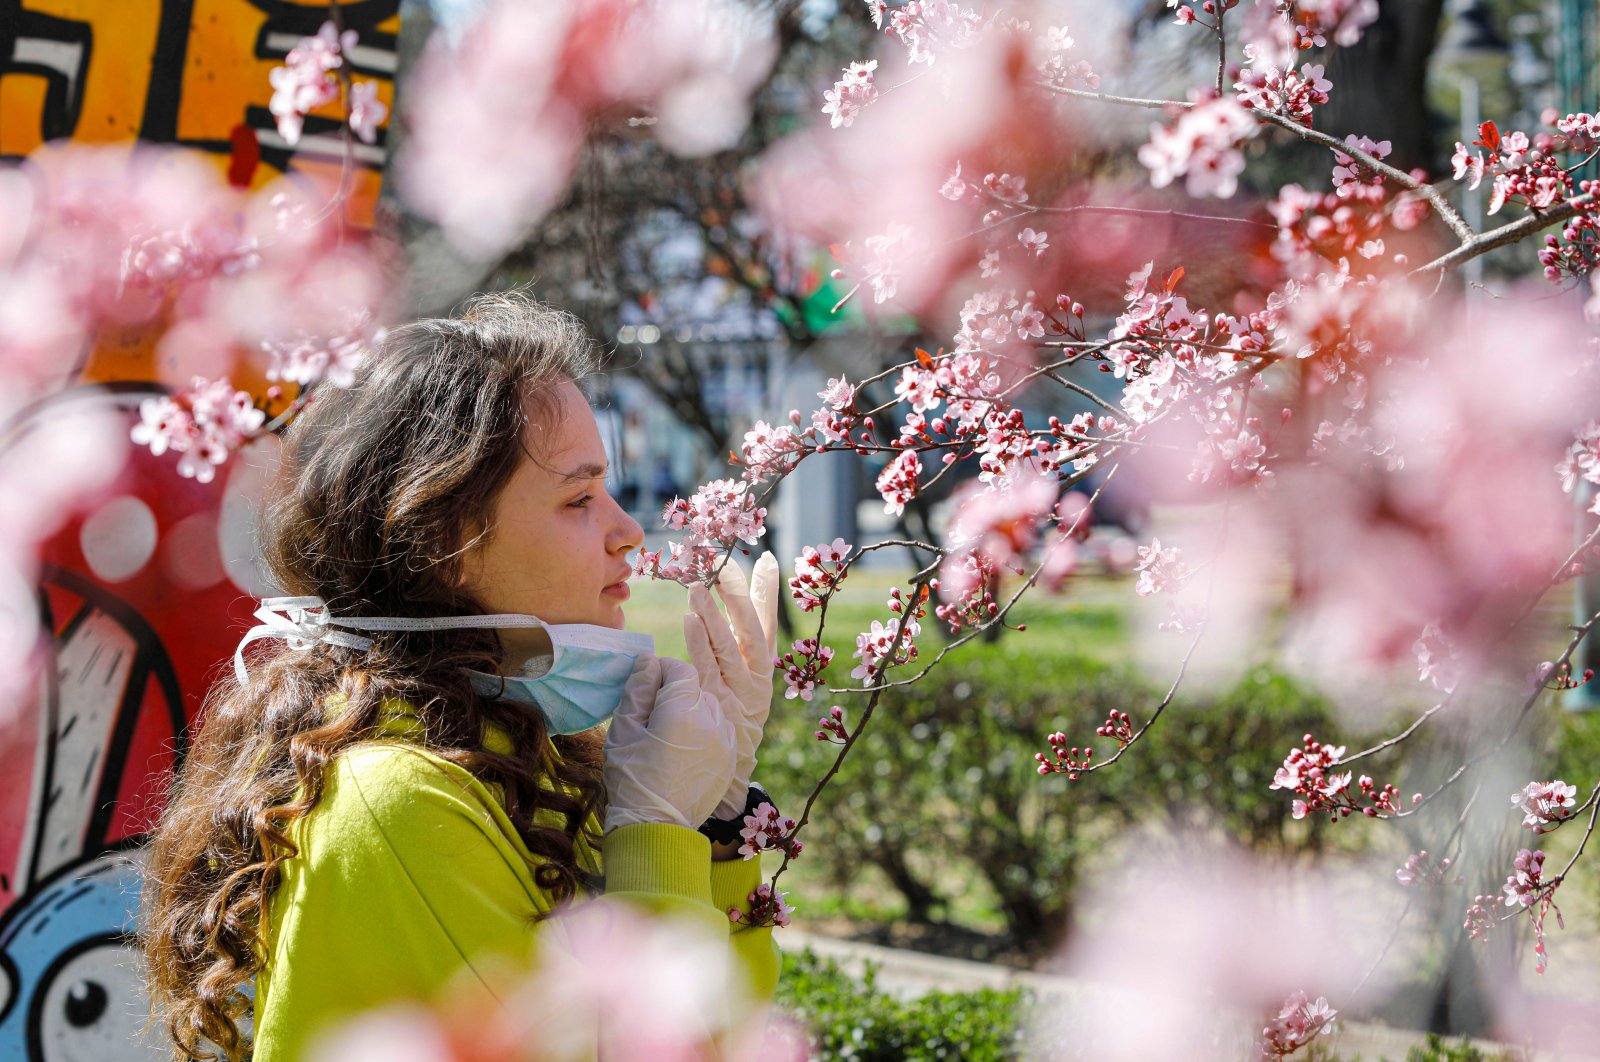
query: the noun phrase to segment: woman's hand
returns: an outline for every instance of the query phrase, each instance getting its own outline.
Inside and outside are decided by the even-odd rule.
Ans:
[[[773,663],[775,656],[778,565],[773,554],[765,551],[755,564],[753,585],[747,582],[741,569],[730,560],[722,569],[716,587],[728,611],[725,618],[705,588],[695,585],[689,593],[693,615],[685,620],[685,635],[690,657],[700,677],[702,689],[712,692],[733,726],[737,741],[736,765],[726,791],[713,814],[729,820],[742,813],[771,704]]]
[[[696,830],[710,815],[724,794],[738,757],[738,737],[716,696],[703,688],[694,668],[683,661],[651,655],[639,659],[624,691],[606,739],[603,777],[607,792],[604,832],[632,823],[672,823]]]

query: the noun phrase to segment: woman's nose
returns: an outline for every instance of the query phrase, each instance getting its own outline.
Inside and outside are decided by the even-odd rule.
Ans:
[[[619,551],[626,553],[643,546],[644,533],[641,525],[625,510],[619,505],[616,510],[620,516],[618,535]]]

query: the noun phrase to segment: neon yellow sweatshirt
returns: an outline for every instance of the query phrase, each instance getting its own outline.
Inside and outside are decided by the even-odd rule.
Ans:
[[[280,864],[281,882],[271,901],[254,1006],[254,1062],[299,1062],[315,1037],[364,1010],[387,1004],[434,999],[446,985],[497,1000],[490,972],[506,962],[527,963],[539,946],[547,925],[529,926],[529,916],[551,910],[548,895],[534,883],[525,848],[504,810],[498,786],[487,787],[469,772],[405,740],[421,724],[401,708],[385,719],[383,739],[358,743],[329,763],[323,798],[290,832],[300,853]],[[733,926],[726,913],[731,906],[748,912],[748,896],[760,883],[760,860],[711,861],[708,839],[696,831],[671,824],[638,824],[618,828],[604,838],[605,896],[587,902],[632,904],[727,935],[748,995],[770,1002],[776,985],[780,957],[770,929]],[[492,751],[511,751],[505,733],[490,726],[484,745]],[[600,871],[601,855],[580,841],[580,864]]]

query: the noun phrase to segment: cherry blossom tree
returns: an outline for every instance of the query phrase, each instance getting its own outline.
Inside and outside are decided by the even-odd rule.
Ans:
[[[1341,92],[1328,57],[1359,40],[1378,12],[1373,0],[1167,0],[1171,15],[1215,69],[1179,99],[1144,95],[1140,71],[1105,62],[1085,6],[866,0],[880,46],[814,89],[815,126],[775,141],[743,178],[771,238],[833,250],[839,278],[870,314],[912,313],[938,342],[830,380],[812,409],[771,412],[750,429],[728,473],[665,507],[674,542],[637,558],[638,575],[701,583],[762,539],[768,501],[801,461],[863,461],[889,515],[956,483],[948,518],[927,539],[816,543],[788,562],[792,600],[811,625],[773,660],[788,701],[819,710],[816,738],[833,759],[791,817],[767,805],[745,823],[743,854],[783,853],[746,923],[786,925],[792,909],[779,885],[823,797],[889,688],[912,685],[973,639],[1007,629],[1026,594],[1073,594],[1080,547],[1107,484],[1130,477],[1221,515],[1204,532],[1164,531],[1139,549],[1129,593],[1165,603],[1169,692],[1143,719],[1116,711],[1094,735],[1039,734],[1038,769],[1082,784],[1137,757],[1207,645],[1239,638],[1213,617],[1246,615],[1282,561],[1293,571],[1284,646],[1312,668],[1367,676],[1406,670],[1430,691],[1431,705],[1371,747],[1353,749],[1336,734],[1283,734],[1283,766],[1257,784],[1281,793],[1296,817],[1373,829],[1407,818],[1431,840],[1392,874],[1408,890],[1456,888],[1469,835],[1448,812],[1457,793],[1491,784],[1549,693],[1591,681],[1570,664],[1600,615],[1575,623],[1554,643],[1533,622],[1538,604],[1600,561],[1600,507],[1572,500],[1600,477],[1596,184],[1577,173],[1600,147],[1595,113],[1548,114],[1531,130],[1485,122],[1438,173],[1390,165],[1388,142],[1322,131],[1319,111]],[[180,473],[203,480],[247,441],[283,426],[323,386],[344,386],[391,314],[392,249],[343,223],[344,187],[234,190],[180,152],[53,147],[0,174],[0,364],[9,419],[35,410],[97,332],[135,325],[155,330],[173,393],[146,403],[129,435],[109,441],[45,416],[25,440],[39,459],[6,462],[20,504],[5,517],[0,582],[8,615],[1,674],[23,674],[37,637],[25,606],[37,544],[108,476],[128,443],[174,454]],[[581,5],[503,1],[457,36],[432,43],[406,94],[407,150],[395,167],[401,193],[465,252],[491,255],[562,201],[591,127],[631,121],[670,151],[697,158],[737,142],[773,55],[769,23],[732,0],[603,0]],[[1468,807],[1537,833],[1582,831],[1566,863],[1525,848],[1458,910],[1473,939],[1507,934],[1526,918],[1541,972],[1547,968],[1546,917],[1594,834],[1600,798],[1536,766],[1531,777]],[[342,59],[355,42],[332,21],[272,74],[272,112],[291,143],[307,110],[342,100],[349,141],[371,138],[379,105]],[[823,643],[830,607],[863,557],[882,549],[910,550],[920,564],[855,641],[849,668]],[[1258,1051],[1280,1058],[1312,1041],[1368,980],[1314,984],[1306,967],[1259,1012]],[[1538,243],[1543,275],[1491,299],[1465,300],[1454,274],[1464,263],[1523,240]],[[1407,794],[1386,776],[1391,749],[1441,727],[1470,735],[1462,755]],[[1251,164],[1266,141],[1297,141],[1327,153],[1325,182],[1278,185]],[[1141,178],[1082,176],[1070,161],[1111,144],[1136,161]],[[1451,198],[1488,181],[1490,225],[1473,229]],[[1230,549],[1245,528],[1260,552],[1241,565]],[[1583,308],[1550,297],[1576,287],[1596,292]]]

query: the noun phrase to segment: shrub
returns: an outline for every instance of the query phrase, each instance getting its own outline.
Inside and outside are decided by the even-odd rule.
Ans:
[[[850,1059],[859,1062],[922,1062],[926,1060],[966,1060],[970,1062],[1008,1062],[1019,1058],[1029,994],[1025,989],[932,992],[913,1000],[900,1000],[877,987],[877,965],[868,963],[861,981],[844,974],[834,960],[821,958],[809,947],[798,953],[785,953],[777,996],[777,1007],[809,1028],[812,1039],[810,1058],[818,1060]]]
[[[1071,922],[1073,892],[1085,860],[1132,820],[1221,831],[1251,846],[1297,849],[1320,844],[1323,833],[1291,820],[1287,798],[1268,789],[1274,770],[1304,732],[1334,732],[1328,706],[1279,675],[1260,668],[1221,696],[1181,698],[1118,767],[1072,782],[1062,775],[1038,776],[1034,753],[1047,750],[1046,734],[1060,730],[1106,759],[1116,744],[1093,735],[1112,709],[1130,712],[1136,725],[1148,717],[1162,694],[1128,670],[1066,652],[1034,637],[1007,637],[995,645],[965,645],[914,687],[886,690],[865,733],[811,814],[818,828],[802,859],[817,861],[813,869],[843,886],[868,866],[880,871],[905,903],[907,920],[928,925],[959,921],[951,906],[980,889],[1013,945],[1040,952],[1056,944]],[[773,712],[761,760],[762,780],[792,804],[809,792],[837,747],[815,740],[816,721],[828,702],[789,702]],[[847,702],[847,725],[856,726],[862,701]]]

